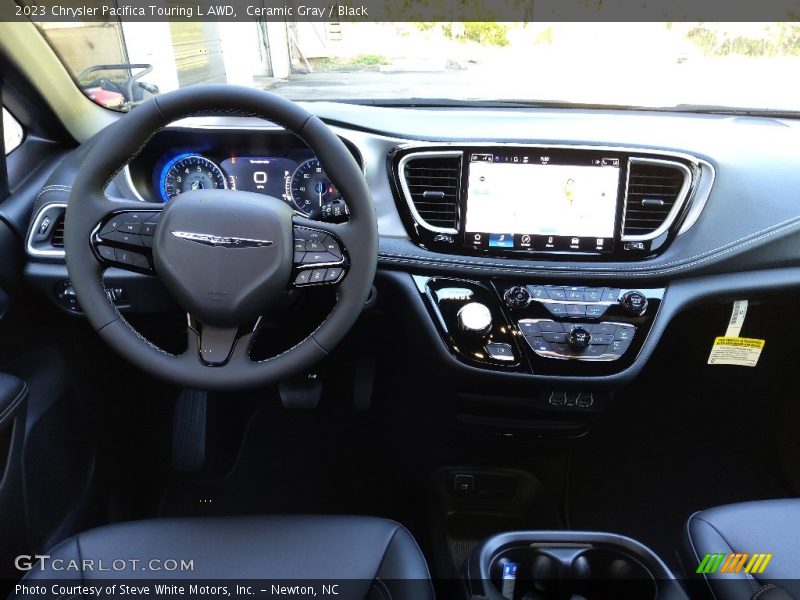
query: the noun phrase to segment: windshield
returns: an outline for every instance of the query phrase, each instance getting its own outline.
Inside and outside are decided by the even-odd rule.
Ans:
[[[796,75],[800,70],[800,25],[785,23],[663,23],[333,22],[260,21],[256,18],[247,22],[173,22],[37,23],[82,90],[95,101],[111,109],[128,110],[153,95],[186,86],[209,82],[237,84],[267,89],[295,100],[336,100],[385,103],[518,102],[542,104],[709,109],[732,107],[762,111],[800,111],[800,91]]]

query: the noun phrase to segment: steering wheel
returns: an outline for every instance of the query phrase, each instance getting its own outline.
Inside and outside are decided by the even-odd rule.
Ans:
[[[74,181],[65,217],[65,247],[68,272],[84,314],[102,339],[127,359],[148,373],[182,386],[204,389],[227,390],[274,383],[307,369],[331,351],[353,325],[362,310],[374,278],[377,259],[377,224],[371,196],[362,172],[343,142],[320,120],[289,100],[267,92],[229,85],[207,85],[188,88],[154,97],[103,130],[86,156]],[[104,190],[117,173],[141,151],[153,134],[176,120],[197,115],[227,115],[261,117],[296,134],[309,146],[349,205],[349,220],[343,223],[316,222],[295,213],[282,199],[255,193],[220,189],[187,191],[165,204],[108,198]],[[103,272],[109,265],[158,277],[188,316],[186,351],[179,355],[169,354],[139,334],[123,317],[110,300],[103,285]],[[335,308],[305,340],[275,356],[258,362],[250,359],[250,349],[263,314],[280,301],[289,289],[328,284],[337,287]]]

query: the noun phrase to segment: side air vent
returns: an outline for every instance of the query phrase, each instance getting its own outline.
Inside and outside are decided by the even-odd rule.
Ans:
[[[54,228],[50,237],[50,243],[53,247],[60,248],[64,248],[64,219],[63,215],[57,218]]]
[[[64,223],[66,203],[57,202],[44,205],[35,215],[28,233],[26,248],[29,255],[39,257],[60,258],[64,256]]]
[[[403,157],[398,164],[399,177],[404,195],[414,219],[427,229],[438,232],[454,234],[458,233],[458,205],[460,194],[462,153],[457,151],[445,151],[441,152],[422,152],[410,154]]]
[[[691,173],[687,167],[681,163],[664,160],[637,158],[630,158],[623,228],[623,240],[653,239],[665,232],[672,224],[683,206],[691,183]]]

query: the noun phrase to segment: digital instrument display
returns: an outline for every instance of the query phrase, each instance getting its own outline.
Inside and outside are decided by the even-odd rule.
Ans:
[[[549,156],[487,153],[473,153],[469,155],[465,234],[465,245],[480,249],[544,251],[613,252],[619,194],[620,158],[586,157],[585,162],[565,162]]]
[[[291,158],[263,156],[232,156],[218,163],[202,155],[188,153],[179,155],[167,161],[162,169],[160,179],[160,189],[162,200],[166,202],[180,194],[191,190],[224,188],[258,193],[282,199],[298,211],[309,217],[335,220],[343,218],[349,213],[343,198],[324,170],[319,160],[315,157],[297,160]]]

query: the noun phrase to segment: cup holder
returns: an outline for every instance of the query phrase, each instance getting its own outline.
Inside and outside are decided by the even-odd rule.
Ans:
[[[507,600],[628,600],[656,600],[657,590],[653,575],[635,558],[620,550],[611,548],[562,546],[555,545],[536,547],[511,547],[502,552],[493,563],[490,570],[492,584]],[[515,566],[516,572],[512,582],[508,569],[511,565]]]
[[[482,544],[473,554],[470,564],[470,583],[473,592],[494,600],[653,600],[665,598],[685,598],[674,578],[658,557],[638,542],[617,535],[592,532],[550,532],[554,535],[549,539],[545,532],[513,532],[495,536]]]

